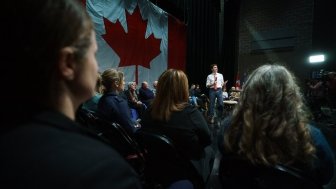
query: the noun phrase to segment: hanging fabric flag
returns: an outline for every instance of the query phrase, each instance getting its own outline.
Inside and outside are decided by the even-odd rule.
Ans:
[[[173,68],[185,70],[186,52],[186,26],[175,18],[154,5],[148,0],[108,0],[104,1],[98,0],[82,0],[86,3],[85,6],[95,25],[96,37],[98,45],[97,60],[101,71],[110,68],[119,69],[125,73],[125,81],[135,81],[139,83],[146,80],[149,84],[158,79],[162,72],[169,68]]]

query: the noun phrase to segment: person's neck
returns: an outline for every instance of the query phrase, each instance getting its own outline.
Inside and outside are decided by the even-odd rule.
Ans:
[[[119,91],[115,88],[113,88],[107,92],[111,93],[115,93],[115,94],[119,95],[120,91]]]
[[[79,103],[75,103],[74,101],[76,101],[71,96],[63,94],[56,98],[53,103],[53,107],[52,108],[60,112],[68,117],[72,120],[75,120],[75,114],[76,110],[79,106]]]
[[[86,100],[92,97],[93,95],[85,97],[80,97],[76,95],[68,88],[65,85],[59,84],[58,91],[57,93],[50,94],[50,98],[48,98],[48,103],[52,109],[58,111],[66,116],[72,120],[75,120],[75,115],[76,111],[80,105],[82,103]]]

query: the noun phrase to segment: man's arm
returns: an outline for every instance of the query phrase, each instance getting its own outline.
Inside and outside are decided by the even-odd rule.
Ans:
[[[206,87],[209,88],[214,84],[211,84],[210,75],[208,75],[207,78],[206,83]]]

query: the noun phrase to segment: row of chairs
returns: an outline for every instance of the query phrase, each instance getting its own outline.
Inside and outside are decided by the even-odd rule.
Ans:
[[[152,131],[140,131],[134,136],[130,136],[119,124],[107,122],[94,113],[80,108],[77,114],[77,120],[88,130],[109,144],[121,154],[139,174],[142,180],[144,188],[191,188],[182,181],[190,182],[193,189],[201,189],[206,187],[201,175],[196,170],[190,160],[179,153],[176,149],[172,140],[168,137],[161,133]],[[263,189],[275,188],[276,189],[287,188],[292,189],[296,188],[319,189],[323,188],[299,170],[281,165],[270,167],[252,165],[251,163],[244,159],[229,156],[221,158],[217,178],[222,183],[214,188],[240,188]]]
[[[142,180],[144,188],[181,188],[181,186],[189,188],[191,186],[185,183],[191,183],[192,188],[196,189],[200,189],[205,187],[202,177],[200,176],[190,161],[182,156],[180,154],[176,149],[171,139],[166,136],[159,133],[152,132],[140,131],[134,136],[130,136],[118,123],[111,123],[103,119],[96,113],[81,109],[77,113],[77,121],[81,123],[89,132],[93,133],[110,145],[122,155],[139,174]]]
[[[282,165],[269,166],[262,166],[254,165],[246,159],[235,156],[228,156],[222,158],[220,163],[219,170],[219,177],[220,181],[224,187],[222,188],[233,189],[239,188],[260,189],[323,189],[323,186],[318,184],[314,180],[308,176],[302,171],[295,168]]]

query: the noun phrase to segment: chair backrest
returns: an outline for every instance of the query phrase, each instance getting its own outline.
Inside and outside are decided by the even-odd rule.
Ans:
[[[143,175],[145,164],[144,150],[137,142],[134,137],[129,135],[123,127],[116,123],[112,123],[106,120],[105,120],[95,113],[83,109],[79,109],[77,113],[76,118],[79,123],[92,133],[93,132],[100,138],[109,144],[124,157],[139,174]]]
[[[148,180],[155,181],[161,184],[165,187],[167,187],[171,184],[179,180],[190,180],[193,184],[195,188],[203,188],[204,185],[202,177],[198,173],[196,169],[193,165],[190,160],[182,156],[176,149],[173,142],[170,138],[163,134],[145,131],[140,131],[138,134],[139,139],[146,150],[146,167],[145,174]]]
[[[227,157],[223,156],[220,163],[219,174],[220,180],[223,188],[241,188],[264,189],[296,189],[300,188],[309,189],[322,189],[323,187],[315,183],[313,179],[309,178],[305,175],[299,170],[281,165],[277,165],[273,167],[260,166],[254,165],[245,159],[240,158],[236,157]]]

